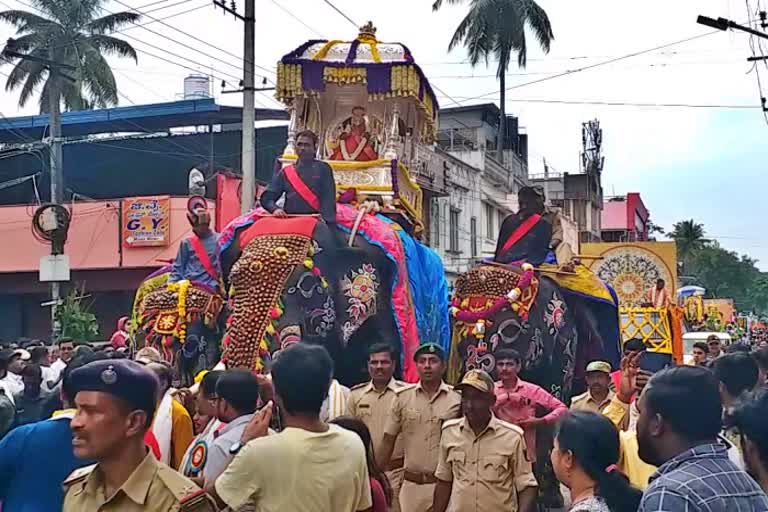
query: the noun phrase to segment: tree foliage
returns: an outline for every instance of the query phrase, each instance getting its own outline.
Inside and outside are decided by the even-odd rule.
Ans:
[[[102,16],[104,0],[33,0],[32,5],[40,14],[19,10],[0,11],[0,20],[14,26],[16,30],[15,39],[9,39],[0,56],[2,60],[15,64],[5,83],[5,91],[19,90],[19,106],[23,107],[39,91],[40,112],[49,111],[50,73],[43,63],[11,55],[9,51],[20,53],[74,67],[62,72],[74,80],[60,79],[61,96],[66,110],[78,110],[114,106],[119,102],[116,82],[106,56],[112,55],[137,59],[136,51],[130,44],[109,34],[140,19],[140,15],[132,12],[121,12]]]
[[[704,225],[692,220],[675,223],[668,236],[676,241],[677,245],[678,258],[683,264],[685,275],[694,278],[694,283],[707,289],[707,296],[715,298],[733,298],[740,312],[768,313],[768,273],[759,271],[756,259],[722,248],[718,242],[706,239]]]
[[[99,327],[97,317],[90,310],[90,304],[84,301],[85,287],[78,288],[74,288],[66,297],[61,305],[57,310],[57,318],[60,324],[62,337],[70,337],[77,341],[83,341],[87,342],[96,340],[99,334]]]

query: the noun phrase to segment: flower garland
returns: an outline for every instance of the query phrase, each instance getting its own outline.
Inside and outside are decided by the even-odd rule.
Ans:
[[[177,325],[176,336],[181,344],[184,344],[186,336],[187,324],[187,295],[188,289],[191,284],[189,280],[184,280],[177,282],[168,284],[168,290],[178,293],[177,304],[178,321]]]
[[[523,272],[515,288],[509,291],[504,297],[499,297],[492,302],[486,308],[475,311],[469,311],[469,300],[465,299],[463,302],[459,302],[458,296],[453,298],[452,305],[449,310],[449,314],[459,322],[467,324],[474,324],[473,335],[479,339],[485,338],[486,324],[491,323],[487,320],[494,316],[508,306],[515,312],[520,314],[523,319],[527,319],[528,313],[525,309],[520,307],[519,300],[525,290],[530,286],[534,276],[534,266],[528,263],[524,263],[521,267]]]

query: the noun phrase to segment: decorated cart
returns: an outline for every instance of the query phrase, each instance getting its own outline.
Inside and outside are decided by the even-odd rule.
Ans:
[[[423,73],[404,44],[379,42],[376,37],[376,30],[370,22],[361,28],[358,37],[352,41],[330,40],[310,40],[282,58],[277,69],[277,98],[286,104],[290,113],[290,121],[287,144],[281,160],[285,166],[296,159],[295,137],[300,130],[309,129],[320,135],[318,157],[332,165],[338,193],[355,189],[357,202],[374,201],[379,204],[381,213],[391,217],[410,232],[419,233],[422,229],[422,191],[411,176],[408,168],[416,163],[418,145],[431,144],[436,137],[438,105],[435,95]]]

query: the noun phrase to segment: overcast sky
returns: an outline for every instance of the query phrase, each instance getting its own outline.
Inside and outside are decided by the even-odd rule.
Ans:
[[[547,101],[760,106],[757,79],[745,59],[752,54],[749,37],[744,33],[721,32],[592,69],[517,88],[508,92],[507,112],[517,115],[529,134],[531,172],[540,172],[544,156],[555,171],[577,172],[582,122],[598,118],[604,130],[605,168],[603,182],[606,196],[640,191],[654,222],[670,229],[674,222],[690,218],[705,224],[707,233],[726,247],[761,259],[760,267],[768,271],[768,240],[764,226],[768,208],[765,196],[768,174],[762,171],[768,161],[768,125],[759,109],[654,107],[537,103],[529,100]],[[539,0],[550,16],[556,38],[548,56],[540,52],[531,36],[528,68],[512,67],[506,84],[512,87],[713,31],[696,23],[696,15],[721,16],[743,23],[748,21],[748,3],[753,12],[758,9],[758,0],[651,0],[640,3],[610,0],[569,1]],[[139,62],[112,59],[124,105],[170,101],[181,95],[184,76],[193,71],[150,56],[147,52],[216,76],[216,96],[223,78],[236,88],[242,47],[242,23],[212,8],[210,0],[120,0],[128,5],[154,11],[148,15],[157,19],[194,9],[164,22],[180,31],[158,22],[126,31],[123,36],[139,50]],[[461,48],[447,53],[448,41],[467,7],[447,6],[433,14],[430,0],[331,0],[358,25],[370,19],[377,27],[380,40],[405,42],[434,85],[444,107],[498,100],[494,63],[471,69]],[[256,0],[256,54],[257,74],[273,81],[276,60],[310,38],[352,39],[356,34],[355,26],[322,0]],[[15,94],[1,92],[0,112],[7,117],[36,113],[37,103],[18,109]],[[21,8],[30,0],[0,0],[0,9]],[[240,94],[219,96],[220,103],[240,104]],[[765,90],[768,95],[768,64],[759,64]],[[261,106],[278,106],[267,94],[256,96]],[[0,41],[13,35],[8,26],[1,26]],[[119,2],[109,2],[109,11],[126,10]],[[218,47],[213,49],[191,35]],[[763,46],[768,56],[768,39]]]

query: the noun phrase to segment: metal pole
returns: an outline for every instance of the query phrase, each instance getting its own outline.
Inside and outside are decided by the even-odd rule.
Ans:
[[[254,84],[255,40],[255,0],[245,0],[244,32],[243,89],[242,133],[242,152],[241,161],[242,175],[241,198],[241,212],[244,214],[251,210],[254,204],[255,196],[255,131]]]
[[[59,80],[57,68],[50,66],[49,107],[50,163],[50,172],[51,202],[55,204],[61,204],[63,199],[63,179],[60,104]],[[61,331],[61,326],[57,316],[61,292],[60,283],[53,281],[51,285],[51,299],[52,303],[51,310],[52,341],[57,339]]]

